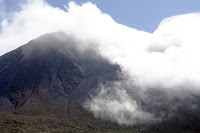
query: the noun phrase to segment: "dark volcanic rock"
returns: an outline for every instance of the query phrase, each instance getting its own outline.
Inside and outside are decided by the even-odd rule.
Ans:
[[[98,86],[98,83],[103,82],[108,80],[112,80],[116,79],[117,75],[118,66],[110,64],[107,60],[104,59],[93,50],[88,50],[82,53],[76,50],[76,45],[70,37],[67,37],[60,33],[54,33],[45,35],[35,40],[31,41],[27,44],[23,46],[0,57],[0,98],[3,99],[0,105],[0,109],[8,110],[12,110],[21,114],[36,115],[53,115],[62,117],[67,115],[68,106],[70,99],[84,99],[87,95],[90,90]],[[65,40],[60,41],[57,37],[65,37]],[[77,105],[81,106],[82,102]]]
[[[107,60],[100,56],[95,48],[81,49],[78,41],[72,37],[59,33],[55,33],[42,36],[37,39],[31,41],[27,44],[16,49],[0,57],[0,132],[50,132],[132,132],[158,132],[167,133],[184,132],[186,133],[191,132],[193,133],[200,132],[200,114],[199,110],[200,104],[200,96],[193,96],[193,99],[188,98],[184,102],[177,98],[173,99],[168,103],[166,105],[167,96],[165,93],[155,89],[146,92],[146,99],[138,101],[148,111],[158,116],[162,115],[164,116],[162,121],[157,123],[145,124],[130,126],[120,125],[104,120],[96,118],[81,105],[89,98],[89,94],[94,92],[93,90],[101,83],[118,80],[118,71],[120,71],[120,67],[116,64],[112,64]],[[168,117],[168,112],[175,111],[169,108],[174,106],[171,105],[179,105],[177,111],[173,112],[174,116],[172,117]],[[192,105],[196,105],[196,108],[191,110]]]

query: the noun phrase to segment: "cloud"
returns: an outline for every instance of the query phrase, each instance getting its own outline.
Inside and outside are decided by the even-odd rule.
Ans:
[[[158,120],[159,119],[154,119],[153,115],[150,113],[141,110],[136,101],[130,96],[128,94],[124,88],[122,88],[121,84],[118,82],[114,82],[112,86],[108,86],[101,84],[100,84],[97,92],[97,96],[95,96],[91,95],[92,100],[87,100],[84,105],[85,108],[94,113],[95,117],[103,118],[107,120],[110,120],[117,123],[122,124],[131,125],[146,122],[150,122]]]
[[[68,6],[65,6],[67,11],[57,8],[51,6],[46,2],[42,0],[29,0],[24,4],[22,4],[22,10],[18,12],[13,12],[8,19],[5,15],[1,21],[0,44],[0,55],[12,50],[26,43],[32,39],[36,38],[46,33],[62,31],[69,35],[73,35],[82,42],[79,48],[83,50],[92,47],[96,47],[100,54],[108,59],[113,63],[117,63],[121,66],[124,73],[128,73],[129,76],[125,78],[126,85],[117,84],[115,83],[111,86],[100,86],[97,94],[93,96],[90,100],[86,102],[86,108],[93,112],[95,116],[112,120],[122,124],[134,124],[138,119],[142,121],[147,121],[161,117],[165,117],[167,112],[160,107],[164,104],[172,113],[177,106],[171,106],[176,96],[182,100],[189,98],[194,94],[199,94],[200,80],[200,62],[198,61],[200,56],[200,41],[199,37],[200,33],[200,13],[194,13],[170,17],[163,20],[156,31],[153,34],[131,28],[117,23],[107,14],[102,12],[93,4],[89,2],[82,5],[78,5],[71,1]],[[192,105],[196,103],[188,104],[188,108]],[[166,102],[157,102],[158,99]],[[157,111],[158,107],[161,111]]]

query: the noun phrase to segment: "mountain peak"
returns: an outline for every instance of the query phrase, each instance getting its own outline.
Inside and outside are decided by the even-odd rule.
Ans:
[[[81,52],[76,48],[77,44],[73,39],[73,38],[65,36],[63,33],[50,33],[52,34],[47,34],[40,37],[0,57],[0,86],[1,96],[8,104],[2,102],[1,108],[7,107],[8,110],[14,111],[20,114],[37,115],[37,114],[44,115],[67,116],[67,108],[70,99],[77,98],[77,93],[85,93],[78,98],[86,96],[91,89],[98,86],[99,82],[103,82],[107,80],[114,80],[117,75],[118,66],[110,64],[108,61],[99,55],[94,51],[90,49],[85,52]],[[87,86],[83,85],[87,83]],[[97,60],[93,58],[98,58]],[[89,74],[92,78],[88,76]],[[93,83],[94,79],[96,81]],[[77,88],[79,90],[76,92]],[[98,70],[98,74],[96,73]]]

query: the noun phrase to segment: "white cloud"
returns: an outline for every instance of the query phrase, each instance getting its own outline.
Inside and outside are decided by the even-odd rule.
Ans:
[[[134,80],[134,85],[143,89],[154,88],[167,88],[173,90],[183,89],[199,91],[200,83],[200,63],[198,58],[200,57],[200,36],[200,13],[195,13],[171,17],[163,20],[157,30],[152,34],[134,29],[118,24],[108,15],[100,11],[96,6],[91,3],[87,3],[82,5],[77,5],[73,2],[69,3],[66,11],[52,7],[42,0],[30,0],[25,4],[23,5],[21,11],[12,14],[10,21],[9,22],[5,15],[1,23],[0,42],[1,47],[0,52],[1,55],[22,45],[33,39],[50,32],[62,31],[75,36],[83,42],[80,48],[85,48],[90,47],[88,42],[94,42],[102,55],[108,58],[113,62],[121,65],[124,71],[128,72],[130,75],[130,81]],[[104,89],[99,93],[98,97],[93,97],[93,100],[88,108],[95,112],[93,113],[101,118],[103,110],[98,108],[102,106],[110,112],[109,116],[113,116],[113,119],[121,123],[125,123],[124,118],[120,119],[116,119],[125,113],[122,112],[134,113],[135,110],[137,114],[142,115],[143,112],[138,108],[139,105],[123,90],[119,89],[118,91],[123,94],[118,97],[125,100],[120,101],[117,99],[108,99],[108,96]],[[120,111],[114,113],[108,109],[114,104],[119,105],[113,109]],[[106,99],[109,101],[106,105],[101,105]],[[130,123],[134,123],[135,117],[131,117]],[[102,101],[102,95],[106,98]],[[125,108],[124,112],[121,108]]]
[[[146,122],[151,122],[159,119],[154,119],[153,114],[142,111],[135,100],[129,96],[124,88],[122,88],[121,84],[117,82],[116,82],[111,86],[105,87],[105,86],[101,84],[97,90],[99,91],[97,96],[92,96],[91,95],[92,99],[85,102],[84,107],[88,109],[90,111],[94,113],[95,117],[98,117],[113,121],[118,123],[121,124],[131,125]]]

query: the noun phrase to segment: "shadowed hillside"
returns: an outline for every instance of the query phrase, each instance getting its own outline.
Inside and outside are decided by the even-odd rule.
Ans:
[[[85,132],[139,132],[198,132],[200,125],[200,116],[198,110],[192,112],[181,105],[181,110],[178,110],[179,114],[159,122],[144,124],[139,124],[132,126],[121,125],[94,117],[92,113],[87,111],[83,106],[84,102],[88,99],[100,83],[105,83],[112,81],[120,80],[118,74],[121,70],[119,65],[110,63],[109,61],[98,54],[98,49],[90,48],[83,50],[77,46],[78,41],[72,37],[68,36],[68,37],[61,33],[54,33],[50,34],[47,34],[29,42],[25,45],[18,48],[0,57],[0,132],[11,133],[15,132],[24,133],[29,132],[33,133],[44,132],[78,132],[76,133]],[[147,102],[143,103],[147,110],[160,112],[163,110],[167,112],[168,106],[158,106],[148,107],[148,99]],[[159,100],[166,100],[162,93],[157,91],[148,92],[148,98],[156,97]],[[197,97],[194,102],[199,101],[199,97]],[[177,102],[177,99],[171,103]]]

